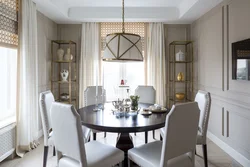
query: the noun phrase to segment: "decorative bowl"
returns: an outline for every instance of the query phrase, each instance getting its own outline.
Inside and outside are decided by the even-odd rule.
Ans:
[[[176,93],[176,95],[175,95],[177,100],[183,100],[185,97],[185,93]]]
[[[61,100],[68,100],[69,98],[69,94],[67,93],[62,93],[60,96]]]

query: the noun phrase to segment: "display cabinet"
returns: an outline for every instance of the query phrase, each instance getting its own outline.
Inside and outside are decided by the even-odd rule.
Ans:
[[[193,98],[193,76],[194,78],[193,71],[193,42],[191,41],[174,41],[169,44],[169,48],[168,69],[168,87],[167,92],[168,96],[167,101],[168,107],[171,108],[173,104],[180,103],[182,103],[195,100]]]
[[[69,41],[63,40],[52,40],[51,43],[51,90],[54,96],[56,101],[71,104],[73,104],[77,109],[79,105],[79,93],[78,89],[79,85],[78,80],[78,71],[77,50],[77,46],[75,42],[70,40]]]

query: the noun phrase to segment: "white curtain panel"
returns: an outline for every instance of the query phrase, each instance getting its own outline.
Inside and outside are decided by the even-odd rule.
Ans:
[[[166,106],[166,64],[165,53],[164,32],[164,27],[163,23],[149,23],[148,31],[147,36],[148,36],[147,45],[147,57],[146,61],[147,65],[147,85],[153,85],[156,91],[156,103],[161,105]]]
[[[37,143],[38,135],[38,72],[37,65],[38,67],[37,56],[37,22],[36,5],[30,0],[23,0],[21,5],[22,7],[19,25],[20,25],[19,36],[19,47],[18,74],[18,85],[17,116],[17,153],[19,156],[23,156],[25,152],[26,152],[36,147]]]
[[[100,68],[99,64],[100,62],[100,27],[99,23],[83,23],[82,26],[81,50],[80,61],[80,67],[79,88],[80,86],[79,93],[79,107],[83,107],[84,105],[84,91],[87,87],[88,86],[93,86],[98,85]]]

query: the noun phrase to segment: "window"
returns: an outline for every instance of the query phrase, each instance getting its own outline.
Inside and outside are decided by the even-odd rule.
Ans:
[[[7,123],[13,121],[16,111],[16,106],[17,84],[17,59],[18,37],[18,0],[5,0],[0,2],[0,72],[1,76],[0,89],[1,94],[0,97],[0,128]]]
[[[0,66],[1,79],[0,86],[0,93],[1,91],[0,100],[0,121],[12,116],[15,116],[16,108],[16,98],[17,78],[17,49],[13,49],[1,47],[0,48],[1,57]]]
[[[106,101],[110,101],[114,100],[118,98],[126,98],[130,95],[134,94],[134,91],[138,85],[145,85],[145,83],[144,62],[132,62],[128,63],[114,62],[103,62],[104,74],[104,87],[106,90]],[[103,52],[105,48],[105,41],[106,35],[112,33],[121,32],[122,28],[122,23],[101,23],[101,57],[103,54]],[[145,23],[125,23],[125,32],[130,33],[132,33],[140,35],[142,39],[142,52],[145,57],[144,51],[145,47]],[[125,85],[129,86],[129,94],[127,92],[128,87],[122,87],[120,86],[121,82],[121,80],[124,80],[125,84]]]

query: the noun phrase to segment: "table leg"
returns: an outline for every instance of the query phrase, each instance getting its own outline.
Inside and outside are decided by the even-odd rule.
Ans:
[[[134,147],[133,143],[132,138],[129,134],[130,133],[121,133],[117,138],[117,140],[116,147],[122,150],[123,151],[124,151],[125,158],[124,159],[124,167],[127,167],[128,166],[127,162],[128,164],[128,156],[127,154],[128,150]]]

